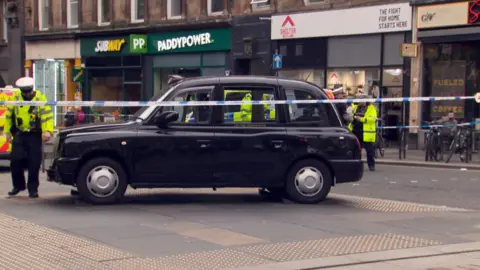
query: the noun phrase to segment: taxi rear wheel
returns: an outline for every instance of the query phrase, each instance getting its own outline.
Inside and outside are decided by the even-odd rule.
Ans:
[[[124,195],[128,185],[126,172],[119,163],[109,158],[102,157],[93,159],[85,163],[82,167],[77,177],[77,186],[80,196],[86,201],[93,204],[110,204],[119,201]]]
[[[312,204],[318,203],[324,201],[330,191],[333,181],[333,179],[329,169],[323,162],[313,159],[305,159],[294,164],[290,169],[288,173],[285,185],[285,191],[289,199],[297,203]]]

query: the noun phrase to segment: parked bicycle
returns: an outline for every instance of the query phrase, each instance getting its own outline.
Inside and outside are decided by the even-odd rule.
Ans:
[[[472,141],[472,126],[457,126],[457,130],[455,135],[450,145],[449,149],[449,153],[446,162],[447,164],[455,154],[459,155],[460,161],[467,163],[471,161],[472,157],[472,151],[471,147]]]
[[[428,129],[428,131],[425,135],[425,161],[434,161],[432,160],[438,161],[443,160],[443,143],[442,138],[440,132],[440,128],[436,126],[432,126],[436,122],[425,122],[424,125],[429,127],[421,127],[424,129]]]
[[[374,148],[375,158],[378,158],[378,154],[379,155],[384,158],[386,143],[385,144],[384,134],[384,129],[380,127],[383,127],[381,119],[377,119],[376,139],[375,143],[374,144]]]

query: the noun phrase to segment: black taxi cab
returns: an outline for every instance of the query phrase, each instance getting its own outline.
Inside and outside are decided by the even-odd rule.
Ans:
[[[154,106],[142,107],[131,120],[119,123],[86,125],[61,130],[56,138],[51,164],[47,170],[48,180],[75,187],[83,199],[93,204],[114,203],[121,199],[129,185],[133,188],[202,188],[255,187],[299,203],[317,203],[325,199],[333,185],[359,181],[363,175],[360,144],[355,136],[343,125],[335,105],[330,103],[291,103],[270,105],[262,104],[247,105],[235,101],[233,105],[221,104],[224,101],[288,100],[329,99],[324,90],[311,83],[274,77],[238,76],[179,79],[164,95],[152,97],[153,101],[218,101],[221,105],[205,106],[191,106],[186,102],[179,106]]]

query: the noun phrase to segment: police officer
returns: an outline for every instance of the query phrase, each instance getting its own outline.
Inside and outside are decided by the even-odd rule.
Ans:
[[[377,112],[375,107],[372,103],[361,102],[353,106],[353,110],[354,120],[351,127],[352,132],[356,135],[362,146],[366,150],[367,162],[370,171],[375,171],[374,144],[376,141],[376,132]],[[364,94],[360,94],[356,96],[359,99],[365,99],[370,98]]]
[[[4,131],[7,140],[12,143],[11,162],[11,168],[13,189],[7,195],[14,196],[28,187],[29,198],[38,198],[39,172],[42,160],[42,142],[48,141],[52,136],[54,128],[54,119],[51,106],[24,106],[10,105],[7,110]],[[15,91],[13,101],[47,101],[47,99],[41,92],[33,90],[34,80],[30,77],[24,77],[16,80],[16,86],[21,91]],[[24,172],[25,167],[28,169],[28,183],[26,187]]]

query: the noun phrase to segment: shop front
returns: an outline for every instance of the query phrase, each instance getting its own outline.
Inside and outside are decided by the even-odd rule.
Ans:
[[[84,67],[82,71],[84,80],[83,100],[135,101],[148,100],[168,90],[168,76],[175,74],[187,77],[210,76],[225,76],[228,56],[231,48],[231,29],[212,29],[178,32],[171,32],[147,34],[134,34],[122,36],[113,36],[81,40],[81,54]],[[119,108],[111,107],[91,108],[92,121],[114,121],[136,112],[138,107]]]
[[[335,89],[341,87],[345,89],[348,96],[354,96],[358,93],[364,93],[376,97],[408,96],[409,86],[405,81],[409,75],[409,62],[404,59],[401,54],[401,45],[409,40],[411,33],[411,25],[412,9],[408,3],[395,4],[328,11],[289,14],[273,16],[271,21],[273,46],[283,59],[283,66],[278,72],[279,76],[310,81],[322,87]],[[381,115],[387,125],[398,125],[401,121],[401,107],[396,104],[381,104]],[[387,139],[396,140],[396,133],[392,133]]]
[[[420,69],[419,78],[421,82],[420,95],[427,96],[471,96],[480,91],[480,53],[478,49],[480,45],[480,23],[479,19],[480,9],[479,2],[466,2],[421,6],[416,7],[417,38],[421,46],[419,59]],[[480,117],[479,106],[472,100],[464,101],[456,100],[424,103],[417,109],[421,121],[437,120],[450,112],[454,112],[457,119],[461,121],[472,121]]]
[[[176,74],[186,77],[211,76],[224,76],[227,69],[227,61],[231,48],[231,28],[224,28],[220,29],[210,29],[180,32],[171,32],[147,35],[147,55],[145,61],[151,65],[150,71],[152,76],[151,82],[146,82],[153,89],[150,93],[154,95],[160,93],[165,92],[168,88],[167,83],[169,75]]]
[[[78,83],[76,83],[72,75],[73,71],[76,67],[80,68],[81,63],[80,58],[80,46],[79,42],[73,39],[64,39],[62,40],[38,41],[27,41],[25,44],[25,69],[24,74],[27,76],[33,76],[35,84],[35,89],[44,93],[48,99],[53,101],[74,100],[76,95],[80,88]],[[66,111],[65,107],[56,106],[54,109],[56,126],[63,126],[64,115]]]
[[[83,80],[82,100],[110,101],[138,101],[150,98],[143,92],[142,70],[142,66],[143,51],[138,49],[134,46],[134,42],[139,35],[129,35],[124,36],[114,36],[85,39],[80,40],[81,55],[83,64],[82,76]],[[89,110],[89,121],[98,122],[119,120],[120,115],[131,114],[139,108],[102,107],[96,107]]]

